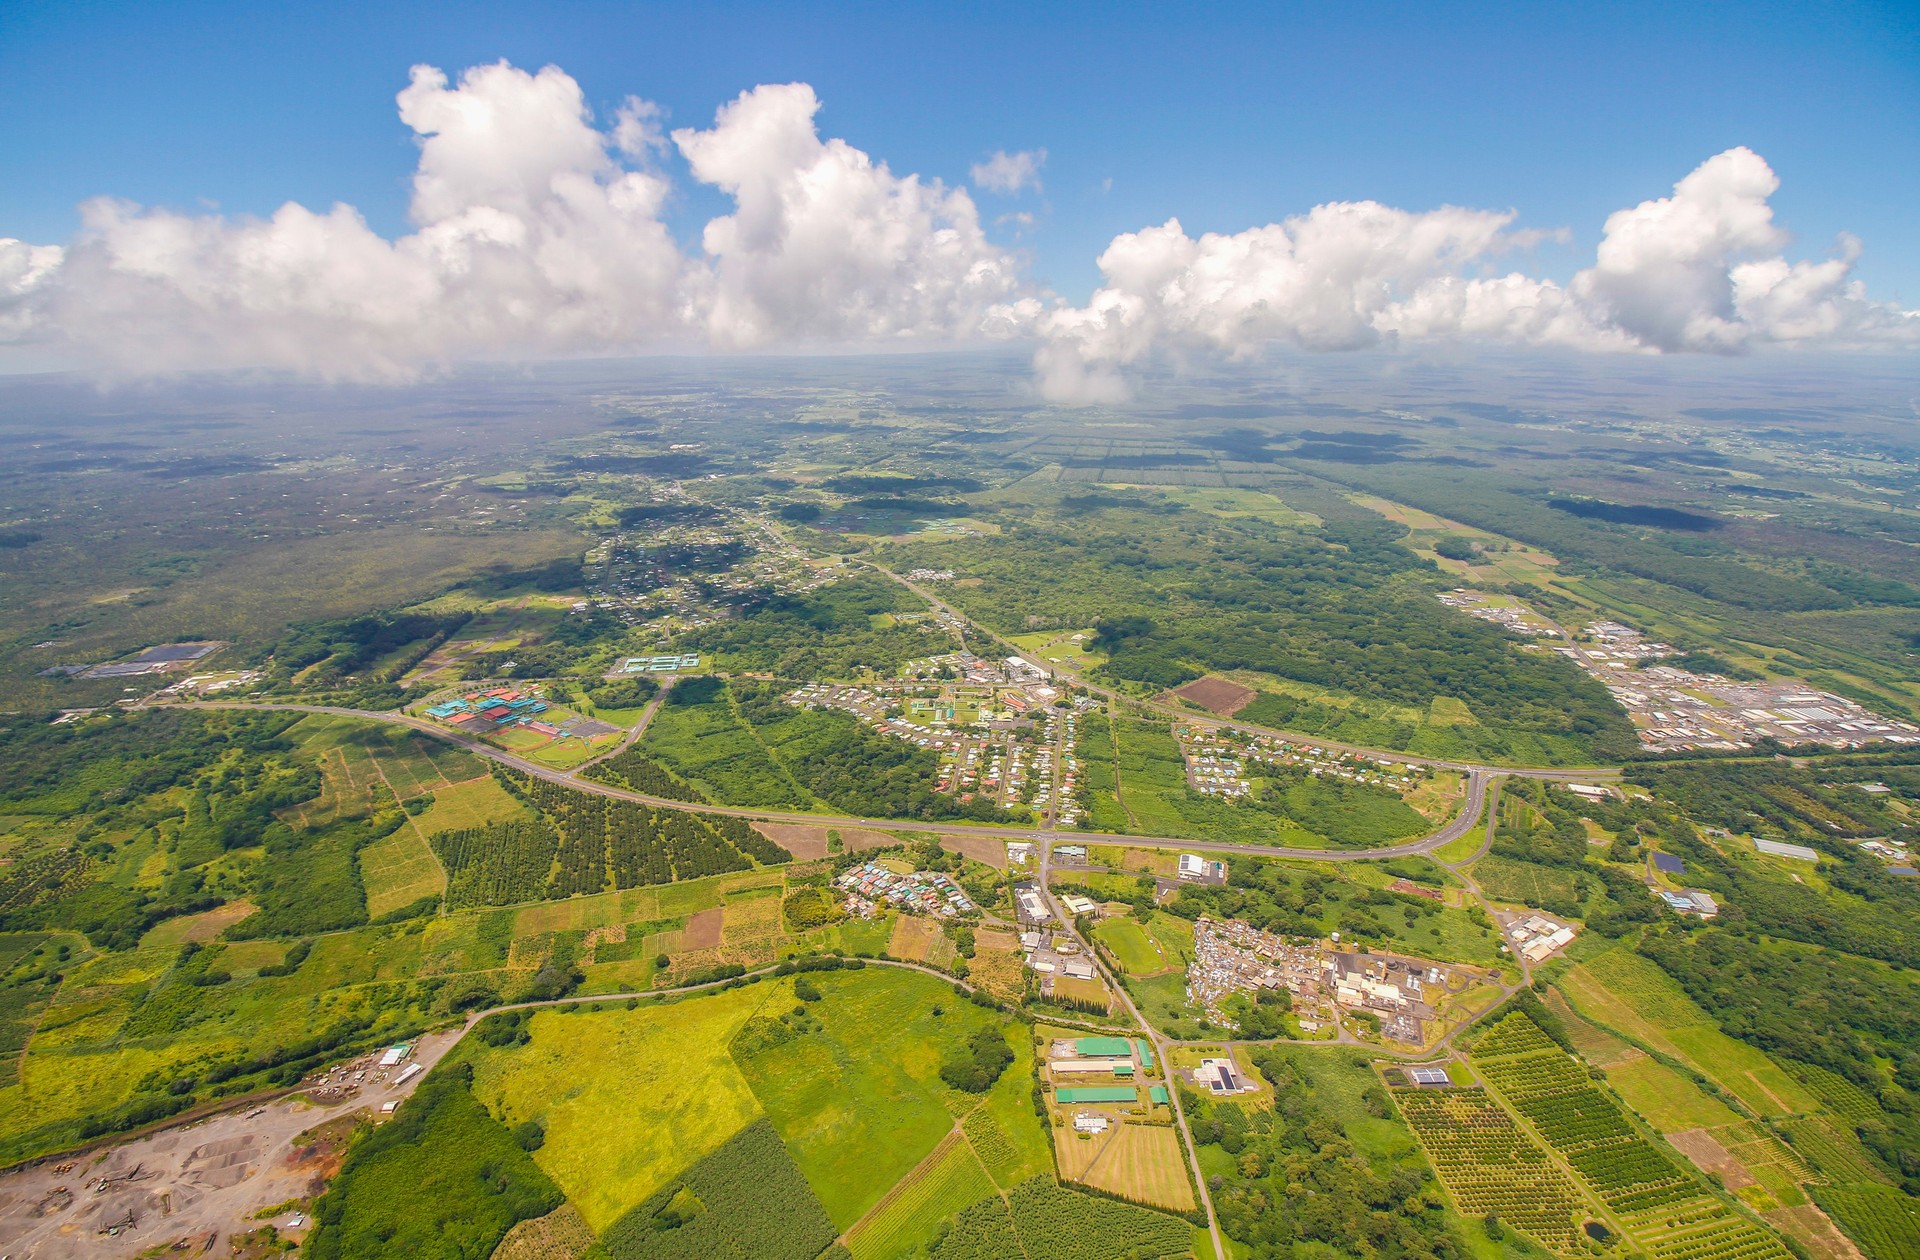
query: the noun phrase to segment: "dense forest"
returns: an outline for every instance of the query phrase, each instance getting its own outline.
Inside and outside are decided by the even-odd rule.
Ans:
[[[550,1213],[564,1201],[561,1193],[510,1132],[472,1095],[472,1065],[458,1062],[434,1072],[388,1121],[352,1146],[335,1181],[314,1207],[315,1231],[303,1251],[319,1260],[417,1260],[422,1257],[483,1260],[516,1222]]]
[[[1336,480],[1359,485],[1398,501],[1545,549],[1575,571],[1622,573],[1662,583],[1740,608],[1776,611],[1799,611],[1847,607],[1854,601],[1830,587],[1779,575],[1742,562],[1730,547],[1717,548],[1717,554],[1700,554],[1705,541],[1689,530],[1684,548],[1661,534],[1555,509],[1528,484],[1498,475],[1422,464],[1417,468],[1391,467],[1327,470]]]

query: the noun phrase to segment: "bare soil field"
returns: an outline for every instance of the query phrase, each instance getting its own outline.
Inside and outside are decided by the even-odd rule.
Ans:
[[[1005,841],[994,837],[976,836],[942,835],[940,839],[941,847],[971,860],[1003,870],[1007,867]]]
[[[1252,689],[1222,678],[1204,677],[1173,690],[1172,695],[1192,702],[1218,715],[1229,716],[1253,700],[1258,693]]]
[[[403,1087],[373,1084],[340,1101],[316,1105],[301,1095],[248,1106],[73,1156],[48,1157],[0,1174],[0,1255],[31,1256],[39,1260],[117,1260],[184,1243],[182,1254],[227,1254],[223,1240],[258,1229],[260,1210],[300,1200],[300,1205],[265,1221],[284,1228],[336,1171],[348,1136],[362,1111],[374,1115],[382,1102],[407,1096],[418,1083],[419,1076]],[[458,1029],[421,1038],[414,1060],[430,1068],[453,1045]],[[304,1238],[304,1228],[286,1236]]]
[[[755,822],[753,826],[774,843],[784,848],[798,860],[813,860],[828,855],[828,828],[822,825]],[[839,828],[845,850],[856,852],[900,844],[899,837],[884,832],[855,828]],[[1005,865],[1003,855],[997,865]]]
[[[894,957],[909,961],[926,962],[932,947],[943,935],[937,924],[926,918],[904,914],[897,917],[886,951]]]
[[[682,949],[689,951],[714,948],[721,944],[724,924],[724,912],[722,908],[716,907],[699,911],[690,917],[682,933]]]
[[[1733,1190],[1756,1184],[1756,1180],[1751,1173],[1739,1160],[1704,1129],[1695,1129],[1666,1135],[1667,1141],[1704,1172],[1719,1174],[1727,1188]]]

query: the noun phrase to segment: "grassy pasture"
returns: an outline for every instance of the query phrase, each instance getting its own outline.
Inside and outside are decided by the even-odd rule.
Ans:
[[[489,774],[435,790],[433,803],[417,820],[419,829],[426,834],[480,827],[497,820],[506,820],[522,816],[527,807],[504,791]]]
[[[189,941],[204,943],[214,939],[228,927],[254,913],[257,908],[249,901],[242,899],[200,913],[166,920],[149,930],[141,939],[140,948],[157,947],[172,948]]]
[[[1740,1117],[1722,1102],[1704,1093],[1693,1083],[1651,1057],[1641,1056],[1629,1062],[1605,1069],[1608,1082],[1642,1118],[1663,1134],[1698,1128],[1714,1128],[1738,1122]]]
[[[476,1053],[475,1093],[511,1125],[533,1118],[546,1124],[547,1141],[534,1157],[595,1230],[602,1230],[694,1162],[719,1147],[760,1113],[753,1091],[728,1052],[729,1042],[762,1003],[774,997],[777,986],[761,985],[630,1011],[538,1012],[530,1022],[531,1044],[511,1051]]]
[[[1178,1138],[1172,1127],[1122,1124],[1113,1129],[1089,1167],[1083,1169],[1078,1179],[1084,1183],[1129,1199],[1176,1211],[1190,1211],[1196,1205]]]
[[[1586,899],[1582,881],[1574,871],[1490,855],[1474,863],[1470,871],[1491,899],[1537,907],[1546,904],[1579,904]]]
[[[827,973],[815,979],[825,998],[815,1005],[825,1030],[752,1055],[740,1064],[754,1092],[837,1227],[845,1230],[862,1217],[889,1187],[926,1157],[954,1125],[947,1089],[938,1076],[944,1047],[997,1017],[955,998],[950,988],[923,974],[875,967],[859,973]],[[769,988],[791,995],[790,983]],[[1016,1056],[1025,1050],[1024,1036],[1015,1047]]]
[[[896,1260],[927,1244],[943,1220],[997,1192],[970,1143],[956,1130],[924,1163],[892,1187],[868,1215],[845,1234],[845,1245],[855,1260]]]
[[[444,870],[418,831],[410,824],[365,847],[358,855],[370,918],[376,918],[426,897],[442,894],[446,885]]]
[[[1105,919],[1095,927],[1093,934],[1096,940],[1110,949],[1127,975],[1150,976],[1166,971],[1173,964],[1166,954],[1137,921],[1129,916]]]
[[[1818,1100],[1761,1051],[1722,1032],[1683,991],[1651,962],[1620,947],[1606,951],[1567,971],[1558,982],[1578,1012],[1605,1026],[1685,1061],[1762,1116],[1781,1116],[1817,1110]]]

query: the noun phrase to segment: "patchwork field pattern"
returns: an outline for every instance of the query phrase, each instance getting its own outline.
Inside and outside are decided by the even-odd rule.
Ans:
[[[855,1260],[890,1260],[910,1254],[930,1240],[942,1221],[997,1192],[967,1139],[957,1128],[920,1166],[894,1186],[864,1218],[847,1232],[843,1241]]]
[[[1461,1214],[1471,1218],[1493,1215],[1554,1251],[1571,1251],[1578,1246],[1577,1220],[1585,1206],[1570,1180],[1483,1089],[1395,1089],[1392,1096]]]
[[[1651,1257],[1694,1260],[1789,1260],[1792,1254],[1776,1238],[1717,1197],[1637,1129],[1608,1092],[1596,1086],[1581,1064],[1549,1040],[1527,1016],[1517,1012],[1507,1015],[1473,1051],[1473,1065],[1488,1084],[1567,1165],[1618,1225]]]

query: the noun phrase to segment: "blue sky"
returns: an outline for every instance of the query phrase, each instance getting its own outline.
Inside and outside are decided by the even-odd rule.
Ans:
[[[1047,149],[1043,195],[978,196],[984,217],[1025,209],[1038,220],[1020,239],[1034,279],[1080,301],[1099,279],[1092,262],[1111,237],[1178,215],[1189,231],[1236,231],[1334,200],[1372,198],[1417,211],[1444,204],[1519,210],[1521,226],[1571,228],[1572,243],[1541,247],[1531,269],[1562,278],[1589,259],[1606,213],[1659,195],[1705,158],[1737,144],[1757,150],[1782,179],[1772,204],[1801,256],[1822,256],[1841,229],[1865,241],[1857,273],[1875,297],[1920,307],[1920,7],[1912,4],[1160,5],[225,4],[11,3],[0,11],[0,235],[57,244],[73,234],[76,202],[103,193],[182,210],[264,214],[290,199],[320,209],[345,200],[385,236],[402,233],[416,146],[393,100],[416,61],[458,70],[503,58],[530,70],[551,62],[572,74],[603,118],[628,93],[661,103],[672,126],[709,125],[716,107],[757,82],[807,81],[824,101],[819,127],[906,171],[964,183],[969,165],[996,149]],[[667,218],[685,240],[726,204],[717,192],[681,178]]]

